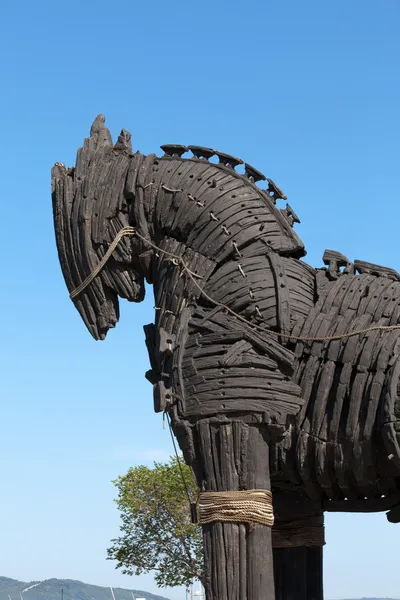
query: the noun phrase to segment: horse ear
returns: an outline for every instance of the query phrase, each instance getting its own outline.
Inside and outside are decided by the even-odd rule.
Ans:
[[[122,129],[117,141],[114,147],[114,150],[122,150],[131,153],[132,151],[131,135],[127,130],[123,129]]]
[[[106,117],[102,114],[98,114],[91,126],[90,131],[90,141],[93,148],[100,147],[112,147],[112,137],[110,132],[105,125]]]

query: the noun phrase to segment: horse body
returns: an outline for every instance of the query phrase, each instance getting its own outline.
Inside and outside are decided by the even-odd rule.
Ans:
[[[374,330],[346,338],[351,331],[400,323],[400,277],[393,271],[364,263],[352,264],[339,253],[326,253],[328,269],[315,270],[301,260],[306,250],[291,226],[297,218],[289,206],[280,211],[275,204],[285,196],[270,179],[267,191],[255,185],[264,176],[247,164],[243,175],[234,170],[241,160],[218,152],[219,164],[209,162],[213,150],[192,146],[193,158],[183,158],[186,146],[164,146],[165,156],[132,154],[129,134],[123,130],[115,147],[101,126],[79,151],[75,170],[57,164],[53,170],[53,197],[57,244],[63,273],[70,293],[95,269],[118,232],[129,224],[139,235],[120,242],[106,266],[73,301],[93,336],[101,340],[118,319],[118,296],[137,302],[144,298],[144,278],[154,286],[155,322],[144,327],[151,368],[146,375],[154,387],[154,410],[168,412],[186,461],[192,466],[201,490],[273,489],[277,529],[297,519],[320,519],[324,510],[385,510],[400,504],[399,402],[398,398],[400,331]],[[258,524],[249,532],[242,523],[215,523],[204,527],[207,599],[252,600],[275,597],[271,556],[271,531]],[[322,599],[322,583],[309,580],[300,596],[296,580],[290,591],[282,583],[294,559],[291,551],[310,544],[302,559],[309,572],[322,568],[321,536],[315,543],[292,534],[275,553],[276,599]],[[235,548],[229,559],[221,560],[221,548]]]
[[[280,481],[299,484],[325,507],[346,508],[365,499],[365,506],[384,499],[393,492],[397,499],[398,453],[394,437],[384,430],[393,419],[395,398],[387,389],[394,370],[387,365],[397,359],[399,332],[384,333],[378,330],[365,335],[328,342],[296,343],[294,373],[289,383],[272,357],[268,357],[246,329],[202,297],[191,281],[181,277],[177,266],[161,257],[152,277],[155,283],[156,316],[155,331],[163,330],[176,336],[176,346],[182,349],[168,378],[175,386],[173,393],[178,400],[180,418],[203,417],[220,413],[256,412],[263,415],[266,422],[285,423],[287,415],[298,414],[284,435],[284,440],[272,446],[271,474],[273,483],[279,488]],[[195,158],[187,159],[167,156],[147,159],[141,183],[136,180],[135,196],[142,187],[145,219],[159,247],[184,258],[189,269],[200,274],[199,284],[207,295],[220,304],[226,305],[249,321],[294,337],[282,340],[282,345],[293,348],[297,336],[326,337],[372,326],[396,324],[399,318],[400,284],[392,279],[370,274],[340,274],[333,280],[327,269],[318,272],[299,259],[305,249],[267,193],[232,170]],[[194,306],[180,311],[189,287]]]
[[[398,502],[400,465],[398,422],[400,405],[398,393],[400,336],[398,328],[391,331],[378,328],[399,324],[400,282],[394,279],[369,273],[353,274],[338,274],[337,279],[331,280],[327,271],[318,271],[317,276],[317,302],[306,318],[299,320],[292,330],[293,337],[330,338],[350,332],[375,328],[363,334],[334,340],[297,342],[295,352],[297,359],[293,378],[301,387],[304,403],[296,418],[296,424],[283,436],[288,438],[278,444],[285,458],[280,468],[278,447],[271,465],[278,479],[301,483],[309,496],[319,500],[325,510],[371,511],[388,509]]]

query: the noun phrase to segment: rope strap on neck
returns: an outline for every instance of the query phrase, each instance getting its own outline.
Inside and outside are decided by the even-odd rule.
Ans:
[[[213,304],[220,307],[242,322],[256,330],[276,338],[288,339],[293,341],[316,342],[326,342],[343,340],[355,336],[364,335],[374,331],[381,331],[388,332],[396,330],[400,330],[400,325],[375,325],[362,329],[331,336],[312,337],[302,336],[294,336],[289,333],[287,334],[270,330],[249,320],[236,312],[228,306],[220,302],[215,300],[206,293],[203,288],[197,280],[202,278],[198,275],[190,270],[181,256],[169,252],[159,247],[143,236],[133,227],[127,226],[120,230],[106,252],[103,257],[93,270],[77,288],[70,292],[70,298],[73,300],[97,277],[106,264],[121,241],[126,236],[131,237],[135,236],[139,239],[146,245],[172,260],[173,264],[180,266],[192,281],[201,295]]]
[[[325,533],[323,515],[319,515],[303,519],[296,520],[289,522],[275,522],[272,532],[272,546],[275,548],[286,548],[304,546],[321,546],[325,545]]]
[[[115,238],[111,244],[103,257],[93,270],[83,282],[69,294],[72,300],[76,298],[98,275],[104,267],[110,258],[116,248],[122,239],[126,236],[132,236],[136,235],[136,230],[132,227],[125,227],[119,231]]]
[[[272,527],[274,523],[272,500],[272,493],[268,490],[245,490],[243,491],[228,491],[222,492],[208,491],[200,493],[197,507],[198,515],[198,522],[202,525],[219,521],[230,522],[256,524],[260,524],[268,527]]]

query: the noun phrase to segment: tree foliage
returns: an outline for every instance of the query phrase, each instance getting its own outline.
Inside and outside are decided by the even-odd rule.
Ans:
[[[117,504],[120,512],[122,523],[120,527],[121,537],[111,540],[113,544],[107,551],[108,559],[117,560],[117,566],[124,574],[138,575],[155,570],[155,581],[159,587],[170,587],[188,585],[195,578],[203,580],[203,549],[201,531],[199,526],[191,523],[189,504],[177,458],[171,458],[167,464],[154,463],[154,468],[140,466],[130,469],[126,475],[120,477],[113,482],[118,490]],[[180,463],[188,490],[193,499],[197,496],[197,487],[190,468],[181,461]]]

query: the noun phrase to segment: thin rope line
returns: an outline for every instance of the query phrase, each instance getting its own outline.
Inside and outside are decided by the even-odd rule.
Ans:
[[[142,236],[132,227],[125,227],[118,232],[118,233],[105,254],[98,264],[85,280],[74,290],[70,294],[70,298],[73,299],[79,295],[93,280],[102,270],[123,237],[128,236],[132,237],[136,236],[149,246],[158,251],[178,261],[183,265],[185,270],[193,277],[197,277],[201,279],[201,277],[194,273],[186,266],[181,257],[160,248]]]
[[[205,292],[196,279],[202,279],[202,277],[191,271],[180,256],[164,250],[148,240],[132,227],[125,227],[119,231],[106,253],[99,263],[88,277],[74,290],[69,294],[72,300],[78,296],[93,280],[100,272],[104,267],[119,243],[124,236],[136,236],[144,242],[145,244],[159,252],[173,259],[174,264],[180,264],[191,280],[203,296],[211,303],[225,310],[239,320],[249,326],[265,334],[271,335],[276,338],[284,338],[296,341],[312,341],[316,342],[337,341],[347,338],[368,333],[374,331],[388,331],[400,330],[400,325],[394,325],[388,326],[382,325],[378,325],[333,336],[319,337],[295,336],[274,331],[267,329],[252,322],[235,312],[228,306],[220,302],[215,300]]]
[[[137,233],[133,227],[126,227],[121,229],[118,233],[105,254],[101,260],[98,264],[86,279],[74,290],[70,294],[70,298],[73,299],[77,297],[93,280],[100,272],[104,267],[107,262],[123,237],[128,236],[133,236]]]
[[[172,428],[170,420],[168,413],[164,412],[166,416],[167,421],[175,453],[179,468],[181,476],[189,504],[190,507],[192,503],[192,501],[187,484],[183,471],[181,463],[177,450],[175,440],[173,435]]]

